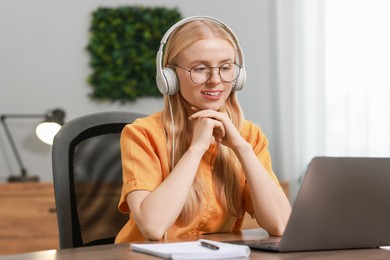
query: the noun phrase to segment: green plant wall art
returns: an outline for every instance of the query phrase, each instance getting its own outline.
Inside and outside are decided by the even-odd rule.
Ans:
[[[181,14],[177,9],[161,7],[150,8],[139,6],[125,6],[127,7],[107,8],[100,7],[92,13],[92,20],[89,33],[89,42],[87,48],[90,58],[90,64],[92,71],[88,78],[88,83],[92,86],[93,90],[90,94],[91,98],[97,100],[105,100],[125,102],[133,101],[140,97],[153,96],[161,96],[155,83],[156,67],[156,56],[162,36],[174,23],[181,19]]]

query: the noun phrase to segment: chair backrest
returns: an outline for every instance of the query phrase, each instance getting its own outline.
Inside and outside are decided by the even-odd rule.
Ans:
[[[113,243],[116,235],[130,217],[119,212],[117,208],[120,196],[122,184],[122,169],[120,151],[120,134],[124,126],[145,115],[128,112],[102,112],[87,115],[74,119],[65,124],[56,136],[53,143],[52,154],[53,177],[59,234],[60,248],[70,248]]]

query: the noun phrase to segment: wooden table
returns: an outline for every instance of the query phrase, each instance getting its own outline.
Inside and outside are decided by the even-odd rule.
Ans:
[[[55,206],[53,183],[31,182],[21,183],[0,183],[0,255],[12,254],[30,252],[41,250],[53,249],[57,249],[59,244],[58,233],[57,218]]]
[[[31,253],[2,256],[1,255],[0,260],[69,260],[87,260],[98,259],[102,260],[127,259],[139,259],[143,260],[150,259],[160,259],[155,257],[148,255],[131,251],[129,244],[122,244],[114,245],[109,245],[97,246],[69,249],[52,250],[40,251]],[[378,249],[357,249],[355,250],[316,251],[306,252],[282,253],[275,253],[252,250],[251,254],[249,259],[275,260],[280,259],[390,259],[390,250]],[[204,238],[222,241],[230,241],[246,239],[246,240],[259,239],[267,237],[266,233],[261,229],[254,229],[250,230],[244,230],[243,232],[232,234],[228,233],[222,234],[215,234],[204,236],[202,237]]]

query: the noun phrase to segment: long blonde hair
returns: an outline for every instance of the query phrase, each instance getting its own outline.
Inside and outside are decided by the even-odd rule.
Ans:
[[[221,204],[233,215],[238,217],[243,214],[242,201],[242,193],[239,188],[242,176],[240,175],[241,166],[233,151],[229,148],[219,144],[218,152],[214,163],[213,174],[213,183],[216,195]],[[188,149],[191,141],[188,136],[189,125],[187,112],[188,104],[184,99],[179,90],[179,92],[169,97],[165,96],[164,107],[162,113],[162,123],[166,131],[167,137],[167,148],[169,155],[174,151],[175,162],[170,161],[169,165],[171,169]],[[166,45],[163,66],[170,64],[174,64],[182,50],[197,41],[208,38],[211,36],[226,40],[236,49],[237,48],[231,34],[226,31],[219,23],[209,20],[197,20],[185,24],[175,30],[171,35]],[[204,193],[203,182],[199,174],[197,174],[182,211],[177,221],[177,224],[184,225],[188,224],[196,215],[202,203],[207,200],[207,194]],[[237,100],[236,94],[233,90],[219,111],[226,112],[237,129],[241,129],[241,124],[243,120],[242,112]],[[174,133],[172,127],[169,100],[174,112]],[[173,134],[175,137],[175,147],[172,147],[172,142]]]

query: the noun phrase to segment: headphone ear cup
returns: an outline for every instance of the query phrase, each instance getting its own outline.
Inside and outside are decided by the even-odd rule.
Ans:
[[[245,68],[240,68],[240,70],[238,78],[236,80],[235,84],[234,91],[237,91],[242,90],[245,84],[246,78],[246,72]]]
[[[164,95],[172,95],[178,92],[179,88],[179,84],[178,79],[176,73],[173,68],[167,67],[162,70],[162,75],[158,73],[157,72],[156,81],[157,85],[160,92]]]
[[[163,69],[163,74],[166,80],[167,84],[167,95],[173,95],[179,91],[179,83],[177,75],[174,69],[170,68],[171,67],[167,67]]]
[[[166,81],[163,75],[161,74],[163,73],[157,73],[156,76],[156,83],[159,90],[161,94],[166,95],[168,90],[167,82]]]

